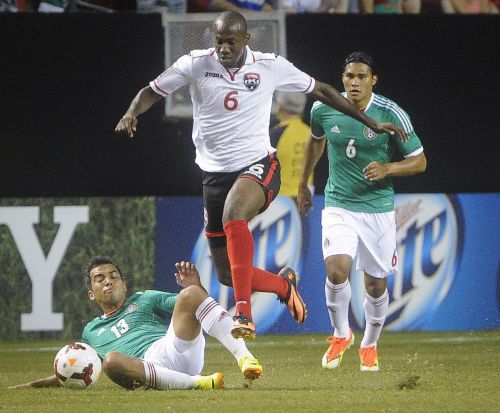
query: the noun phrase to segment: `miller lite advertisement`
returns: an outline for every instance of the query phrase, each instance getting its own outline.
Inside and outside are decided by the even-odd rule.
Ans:
[[[500,226],[498,217],[500,198],[499,194],[402,194],[395,196],[398,259],[397,271],[388,277],[388,289],[390,297],[389,311],[385,326],[388,331],[452,331],[500,328],[499,291]],[[308,317],[303,325],[297,325],[284,305],[279,302],[274,294],[253,292],[252,297],[252,310],[259,334],[320,333],[331,333],[332,329],[326,309],[324,294],[324,283],[326,275],[321,248],[321,211],[324,205],[324,196],[314,196],[314,207],[306,218],[300,216],[294,199],[279,196],[266,212],[258,216],[249,224],[255,243],[254,266],[276,273],[285,265],[293,268],[300,274],[299,290],[308,307]],[[203,207],[201,198],[195,197],[158,198],[157,207],[156,258],[156,288],[173,292],[178,290],[172,275],[171,262],[189,260],[197,265],[205,288],[231,313],[235,313],[232,289],[218,283],[203,226]],[[352,290],[350,321],[354,330],[364,329],[364,290],[363,273],[352,268],[350,278]]]
[[[97,315],[96,308],[88,299],[87,290],[80,275],[84,266],[91,256],[104,253],[113,256],[123,264],[130,287],[135,291],[154,288],[172,292],[181,290],[175,281],[175,261],[191,261],[198,267],[203,286],[233,315],[235,303],[232,289],[219,284],[204,231],[204,211],[202,197],[143,198],[3,199],[0,204],[0,300],[10,304],[0,307],[0,338],[4,340],[69,337],[80,334],[83,324]],[[384,329],[391,331],[458,331],[500,328],[500,194],[403,194],[395,196],[395,214],[397,237],[396,271],[388,277],[389,309]],[[321,213],[324,203],[324,196],[314,196],[314,207],[306,218],[300,215],[294,199],[280,195],[265,212],[248,223],[254,240],[254,266],[276,273],[283,267],[292,267],[298,274],[300,292],[307,305],[309,315],[303,324],[297,325],[286,308],[274,294],[254,292],[251,297],[253,318],[260,334],[332,333],[332,329],[326,307],[324,293],[325,271],[321,241]],[[365,293],[362,273],[352,268],[350,276],[352,295],[350,306],[350,325],[355,330],[362,330],[365,324],[363,305]]]

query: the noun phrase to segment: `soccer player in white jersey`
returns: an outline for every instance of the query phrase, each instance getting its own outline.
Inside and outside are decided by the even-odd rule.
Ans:
[[[251,291],[273,292],[286,304],[297,322],[302,323],[306,316],[306,307],[297,291],[295,272],[286,267],[277,275],[253,266],[254,244],[247,222],[266,209],[280,191],[279,164],[269,138],[269,120],[274,90],[309,93],[321,101],[359,120],[377,132],[396,133],[405,139],[406,133],[394,124],[376,122],[362,113],[332,87],[314,79],[296,68],[284,58],[268,53],[253,52],[247,45],[249,37],[245,18],[237,12],[224,12],[217,17],[213,24],[214,49],[195,50],[180,58],[146,87],[140,90],[116,126],[116,132],[133,137],[137,127],[137,117],[146,111],[156,102],[184,85],[189,85],[193,108],[193,141],[196,148],[196,162],[203,171],[203,194],[206,217],[206,232],[212,257],[220,282],[233,287],[236,304],[236,312],[233,331],[234,337],[255,338],[255,326],[252,319],[250,299]]]
[[[97,303],[104,313],[85,325],[81,340],[95,349],[102,361],[103,370],[112,381],[127,389],[150,388],[159,390],[178,389],[222,389],[224,384],[222,373],[200,376],[204,363],[205,340],[202,330],[218,340],[235,358],[245,378],[251,380],[259,378],[262,368],[246,346],[243,339],[235,339],[231,334],[233,319],[202,287],[198,273],[194,265],[188,262],[176,263],[176,281],[183,288],[179,294],[150,290],[135,293],[127,297],[127,285],[117,264],[107,256],[95,256],[87,265],[85,276],[89,299]],[[31,387],[60,387],[58,378],[53,375],[48,377],[12,387],[16,388]],[[171,314],[170,324],[166,322],[166,314]]]
[[[414,175],[426,170],[426,160],[421,143],[414,130],[408,115],[394,102],[372,91],[378,80],[373,68],[373,58],[364,52],[354,52],[345,59],[342,79],[346,96],[357,108],[380,122],[392,122],[403,127],[410,138],[404,142],[386,133],[378,133],[338,111],[318,102],[314,104],[311,113],[311,136],[307,145],[299,191],[298,202],[300,211],[305,214],[312,205],[312,198],[307,182],[323,152],[328,141],[329,176],[325,190],[325,207],[322,214],[322,245],[327,274],[325,285],[326,304],[334,332],[329,339],[330,345],[322,360],[323,367],[330,369],[339,367],[344,353],[354,342],[354,336],[349,326],[348,317],[351,289],[348,277],[354,260],[357,271],[364,271],[364,280],[366,292],[364,303],[366,325],[359,351],[361,371],[379,371],[377,345],[388,309],[387,277],[397,271],[396,230],[394,212],[393,189],[391,177]],[[401,161],[390,162],[396,149],[405,158]]]

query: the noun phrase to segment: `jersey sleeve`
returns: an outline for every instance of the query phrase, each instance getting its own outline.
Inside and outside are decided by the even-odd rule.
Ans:
[[[390,108],[392,123],[404,129],[409,137],[409,141],[403,142],[395,135],[391,136],[395,144],[398,149],[404,157],[408,157],[415,156],[424,151],[421,142],[414,129],[409,116],[404,110],[394,103]]]
[[[185,55],[180,58],[170,67],[156,78],[149,83],[150,87],[157,93],[164,97],[174,92],[182,86],[189,84],[191,78],[192,68],[192,59],[190,55]]]
[[[316,139],[320,139],[325,138],[325,132],[321,122],[320,110],[322,103],[318,101],[315,101],[311,109],[310,121],[311,129],[311,133],[312,137]]]
[[[81,339],[81,343],[82,342],[90,345],[88,337],[86,331],[85,327],[82,333]]]
[[[281,56],[277,56],[276,61],[277,68],[276,75],[276,89],[285,92],[296,92],[309,93],[315,88],[315,79],[298,69],[290,62]]]
[[[92,327],[94,324],[95,320],[92,320],[84,326],[81,337],[80,341],[94,347],[95,342],[94,344],[92,338],[93,337],[92,332]],[[94,339],[95,341],[95,336]]]
[[[178,293],[169,293],[160,291],[152,290],[146,290],[143,295],[148,298],[152,305],[153,310],[161,314],[167,313],[172,314],[174,309],[175,303],[177,299]]]

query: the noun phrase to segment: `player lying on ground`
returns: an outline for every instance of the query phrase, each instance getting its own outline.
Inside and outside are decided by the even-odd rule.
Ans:
[[[96,302],[103,311],[103,315],[89,322],[84,328],[81,340],[94,348],[102,359],[103,370],[112,381],[128,389],[143,387],[161,390],[170,389],[210,389],[223,387],[223,374],[217,373],[207,376],[200,376],[204,363],[205,340],[202,329],[217,340],[233,354],[245,378],[254,380],[260,376],[262,368],[247,348],[243,339],[234,339],[231,334],[233,323],[231,316],[211,297],[201,285],[198,272],[193,264],[183,261],[177,264],[176,282],[183,288],[179,294],[150,290],[136,293],[127,298],[126,283],[118,266],[107,256],[95,256],[86,268],[86,279],[89,299]],[[50,387],[59,386],[59,380],[53,376],[12,387]],[[172,314],[170,326],[165,323],[166,313]]]

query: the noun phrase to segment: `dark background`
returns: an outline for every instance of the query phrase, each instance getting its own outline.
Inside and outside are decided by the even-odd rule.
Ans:
[[[114,135],[114,127],[138,90],[164,69],[163,32],[160,15],[127,13],[105,14],[83,13],[60,15],[28,14],[0,14],[0,197],[80,196],[201,195],[201,174],[194,161],[194,150],[191,140],[191,120],[165,119],[163,104],[158,104],[139,119],[139,131],[134,139]],[[424,175],[394,180],[399,192],[499,192],[500,114],[498,99],[500,91],[499,49],[500,45],[500,16],[429,16],[295,15],[287,17],[287,57],[297,66],[319,80],[329,82],[341,90],[340,75],[342,60],[352,50],[366,50],[375,57],[379,81],[376,91],[396,101],[408,112],[423,143],[428,161],[428,169]],[[327,173],[324,157],[316,171],[317,192],[322,192]]]

